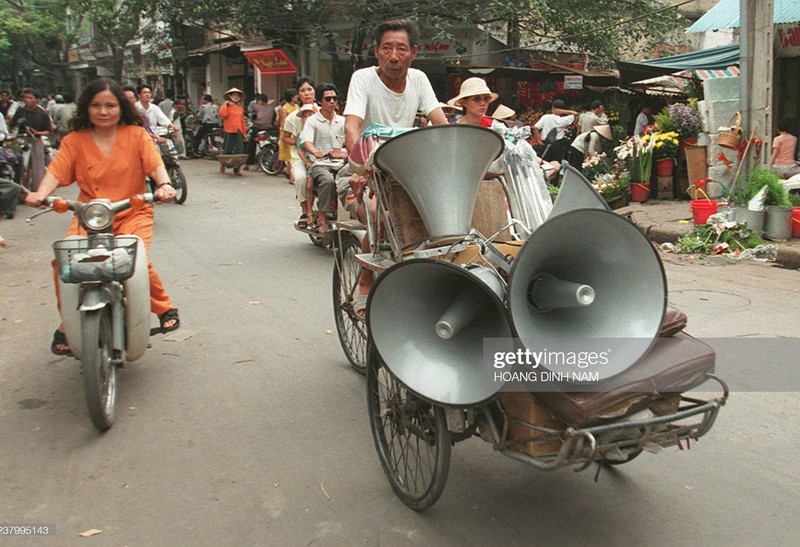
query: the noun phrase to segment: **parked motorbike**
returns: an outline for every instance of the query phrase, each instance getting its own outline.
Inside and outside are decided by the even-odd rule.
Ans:
[[[262,171],[269,175],[279,175],[283,170],[286,163],[278,159],[279,150],[278,129],[273,130],[267,130],[261,131],[255,136],[256,148],[256,158],[257,164]]]
[[[4,132],[0,132],[0,215],[4,215],[7,219],[13,219],[20,194],[19,184],[21,169],[21,155],[15,148],[9,145],[12,139]]]
[[[130,208],[138,208],[154,201],[153,194],[148,193],[116,202],[104,199],[81,202],[55,197],[48,197],[44,203],[59,213],[74,211],[82,228],[86,230],[89,236],[77,236],[54,242],[53,248],[57,265],[62,319],[68,344],[74,356],[80,360],[84,388],[89,414],[94,425],[103,432],[114,424],[117,382],[116,372],[125,362],[139,360],[147,347],[150,334],[150,286],[144,241],[134,235],[113,235],[111,231],[115,214]]]
[[[165,146],[168,146],[168,153],[165,153],[164,148],[160,147],[162,159],[170,179],[170,183],[176,191],[175,203],[179,204],[183,204],[186,200],[188,196],[188,187],[186,178],[179,161],[177,150],[172,140],[167,139]],[[155,181],[151,179],[147,179],[151,192],[155,192]]]

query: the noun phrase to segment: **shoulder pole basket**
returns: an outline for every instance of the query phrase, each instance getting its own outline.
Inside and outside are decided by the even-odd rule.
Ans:
[[[730,128],[728,129],[719,131],[719,144],[720,146],[732,149],[738,149],[742,139],[741,116],[740,112],[738,112],[730,119]]]

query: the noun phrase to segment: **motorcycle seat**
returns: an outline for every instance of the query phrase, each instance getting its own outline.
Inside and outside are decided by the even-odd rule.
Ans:
[[[536,393],[536,395],[555,417],[575,428],[601,424],[629,415],[646,407],[663,394],[679,393],[702,384],[715,369],[715,351],[711,347],[687,334],[681,332],[670,337],[659,337],[648,353],[633,366],[616,376],[592,386],[592,391],[571,392],[567,391],[556,391]]]

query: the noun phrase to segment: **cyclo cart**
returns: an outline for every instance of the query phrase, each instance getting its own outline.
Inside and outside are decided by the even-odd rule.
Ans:
[[[654,246],[627,220],[614,214],[581,174],[566,165],[559,195],[546,219],[538,218],[526,170],[538,168],[528,155],[514,154],[529,145],[518,135],[514,146],[489,128],[451,124],[412,130],[387,140],[372,154],[370,187],[375,197],[377,221],[367,214],[367,226],[340,224],[334,238],[333,304],[340,340],[350,363],[366,376],[369,421],[379,459],[395,494],[409,507],[420,512],[432,506],[442,494],[448,475],[452,444],[477,435],[503,454],[543,470],[624,464],[645,451],[688,445],[708,432],[729,395],[725,382],[714,374],[714,349],[683,332],[687,316],[667,304],[667,287],[663,267]],[[567,354],[566,348],[592,349],[605,347],[606,361],[595,374],[570,362],[547,361],[546,356]],[[356,287],[362,267],[375,273],[364,316],[355,312]],[[519,357],[524,349],[539,359],[497,371],[490,356]],[[717,383],[721,395],[703,400],[686,393],[710,380]],[[506,177],[483,180],[488,167],[503,152]],[[366,228],[371,252],[362,254],[357,234]]]

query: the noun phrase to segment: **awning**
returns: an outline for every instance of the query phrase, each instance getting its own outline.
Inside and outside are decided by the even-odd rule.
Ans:
[[[513,67],[504,66],[496,67],[459,67],[458,71],[463,71],[483,77],[506,78],[521,81],[539,81],[550,78],[554,75],[582,75],[585,82],[591,82],[597,85],[615,85],[618,81],[617,72],[584,71],[567,66],[548,62],[546,68],[543,63],[541,68]]]
[[[739,44],[722,46],[654,60],[638,62],[615,61],[620,74],[620,79],[623,84],[628,84],[653,77],[687,71],[691,72],[703,71],[730,70],[739,64]],[[699,75],[694,78],[702,79]]]
[[[740,0],[721,0],[686,30],[687,33],[698,33],[723,29],[740,28],[739,10],[740,6]],[[782,24],[800,22],[800,3],[795,0],[774,0],[773,15],[774,24]]]
[[[296,74],[297,68],[282,50],[278,49],[267,49],[269,50],[252,51],[243,53],[249,62],[263,74]]]

